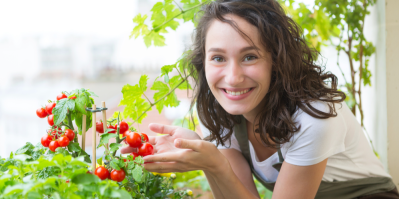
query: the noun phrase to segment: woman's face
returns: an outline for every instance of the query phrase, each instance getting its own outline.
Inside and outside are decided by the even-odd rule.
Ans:
[[[244,32],[252,41],[253,45],[247,37],[243,36],[227,23],[222,22],[218,20],[214,20],[209,27],[206,37],[205,50],[206,50],[205,65],[205,72],[207,81],[213,94],[221,106],[229,113],[233,115],[244,115],[248,120],[248,117],[253,118],[257,113],[259,109],[257,107],[265,96],[268,91],[271,79],[272,65],[271,55],[260,42],[257,28],[240,17],[233,15],[225,15],[224,17],[235,22],[240,30]]]

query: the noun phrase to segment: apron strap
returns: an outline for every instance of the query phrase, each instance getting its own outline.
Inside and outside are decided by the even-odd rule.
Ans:
[[[249,143],[248,139],[247,128],[245,118],[242,116],[240,116],[240,124],[236,124],[234,127],[234,134],[239,144],[240,149],[242,154],[249,164],[252,170],[253,167],[250,152]]]

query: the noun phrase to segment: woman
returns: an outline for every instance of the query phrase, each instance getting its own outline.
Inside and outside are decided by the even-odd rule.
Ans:
[[[194,170],[203,170],[208,180],[215,198],[260,198],[253,181],[252,174],[266,187],[273,191],[273,198],[399,198],[395,185],[373,153],[358,123],[344,102],[345,94],[337,89],[337,78],[333,74],[325,73],[315,62],[317,53],[311,50],[301,36],[301,29],[284,12],[280,5],[274,0],[260,1],[216,1],[204,7],[202,16],[197,27],[191,59],[193,70],[197,75],[196,105],[204,134],[209,134],[208,140],[213,142],[204,141],[194,132],[184,128],[153,124],[149,126],[152,131],[168,135],[150,137],[150,141],[155,147],[155,155],[144,157],[146,169],[153,172],[182,172]],[[131,152],[132,148],[124,148],[123,153]]]

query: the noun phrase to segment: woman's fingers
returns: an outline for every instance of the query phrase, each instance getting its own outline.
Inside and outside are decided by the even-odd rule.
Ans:
[[[198,168],[185,168],[187,167],[182,164],[177,162],[163,162],[159,163],[145,163],[144,166],[145,169],[151,172],[163,173],[176,172],[184,172],[194,170],[198,170]]]
[[[178,127],[166,125],[159,124],[155,123],[151,123],[150,125],[149,123],[149,127],[151,131],[161,134],[167,134],[172,136],[175,132]]]
[[[149,140],[149,142],[151,145],[155,145],[156,143],[156,137],[158,136],[148,136]]]
[[[128,146],[121,149],[121,154],[125,154],[135,152],[137,153],[137,148],[133,148]]]
[[[175,147],[183,149],[192,149],[192,150],[200,152],[201,151],[205,148],[211,146],[211,147],[214,146],[214,145],[208,142],[201,140],[193,140],[181,139],[177,139],[174,141]],[[210,144],[212,145],[209,145]]]
[[[165,153],[159,154],[146,156],[142,159],[144,159],[144,162],[172,162],[179,161],[181,158],[181,153],[171,152],[167,152]]]

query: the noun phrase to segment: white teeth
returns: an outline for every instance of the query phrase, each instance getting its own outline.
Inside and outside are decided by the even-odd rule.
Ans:
[[[226,90],[227,93],[235,96],[241,95],[246,93],[249,92],[250,89],[248,89],[246,90],[237,92]]]

